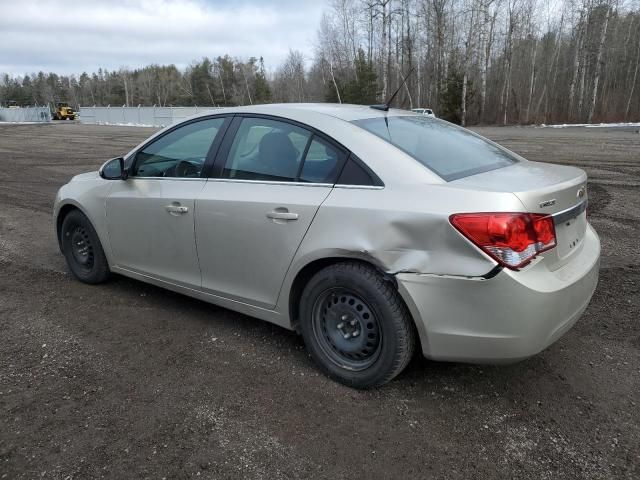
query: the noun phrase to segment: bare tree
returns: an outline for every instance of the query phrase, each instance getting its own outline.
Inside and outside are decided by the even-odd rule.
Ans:
[[[637,35],[637,43],[635,63],[635,68],[633,68],[633,74],[629,83],[630,84],[630,88],[625,110],[624,120],[627,121],[629,120],[629,116],[631,104],[633,98],[638,76],[638,72],[640,65],[640,28],[638,28]]]
[[[77,75],[60,75],[55,72],[3,77],[0,83],[0,103],[14,98],[22,103],[44,104],[54,101],[96,105],[195,105],[235,105],[247,103],[321,101],[374,103],[404,82],[395,105],[403,107],[430,107],[445,118],[468,125],[480,122],[512,123],[588,121],[640,121],[640,0],[325,0],[325,13],[319,25],[311,60],[293,49],[282,63],[258,72],[255,58],[241,59],[226,55],[194,61],[184,70],[171,65],[151,65],[135,69],[103,70]],[[413,69],[415,73],[407,79],[405,74]]]
[[[609,20],[612,8],[608,3],[604,3],[602,6],[605,10],[604,17],[602,24],[599,44],[598,45],[597,54],[595,62],[595,69],[590,106],[587,123],[591,123],[594,113],[597,97],[598,89],[602,67],[603,61],[603,57],[602,55],[604,50],[605,42]]]

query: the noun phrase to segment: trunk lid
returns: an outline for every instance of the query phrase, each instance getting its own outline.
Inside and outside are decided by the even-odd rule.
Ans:
[[[523,161],[513,165],[452,181],[449,185],[460,188],[513,193],[522,203],[526,212],[548,214],[553,215],[555,224],[557,247],[541,254],[550,269],[555,270],[568,262],[581,249],[587,225],[586,215],[587,193],[586,189],[587,177],[585,172],[578,168],[566,166],[527,161]]]

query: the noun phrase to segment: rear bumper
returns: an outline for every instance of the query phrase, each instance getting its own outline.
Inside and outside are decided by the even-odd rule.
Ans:
[[[600,248],[599,236],[588,225],[581,251],[568,264],[552,272],[540,261],[519,272],[504,269],[492,279],[456,277],[404,273],[397,275],[399,290],[412,313],[420,334],[423,353],[426,357],[441,360],[487,363],[498,363],[516,361],[536,354],[557,340],[574,325],[586,308],[598,282]]]

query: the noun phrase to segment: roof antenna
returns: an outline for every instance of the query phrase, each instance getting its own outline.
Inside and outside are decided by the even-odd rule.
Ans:
[[[408,73],[406,77],[403,76],[403,80],[397,89],[391,96],[389,99],[382,104],[370,105],[370,108],[387,112],[389,109],[391,104],[400,90],[405,84],[408,79],[415,69],[414,66]]]

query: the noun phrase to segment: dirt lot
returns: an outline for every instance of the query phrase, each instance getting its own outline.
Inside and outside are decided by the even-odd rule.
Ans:
[[[126,152],[154,130],[142,128],[59,125],[0,125],[0,478],[229,478],[459,478],[640,478],[640,135],[631,129],[577,129],[489,128],[477,130],[529,158],[580,166],[590,174],[591,220],[602,237],[603,255],[600,285],[585,315],[565,337],[535,358],[510,366],[495,367],[437,363],[416,358],[405,373],[383,389],[361,392],[343,387],[318,374],[296,334],[227,310],[121,277],[97,288],[78,283],[68,274],[54,238],[50,208],[57,188],[77,173],[97,168],[103,160]]]

